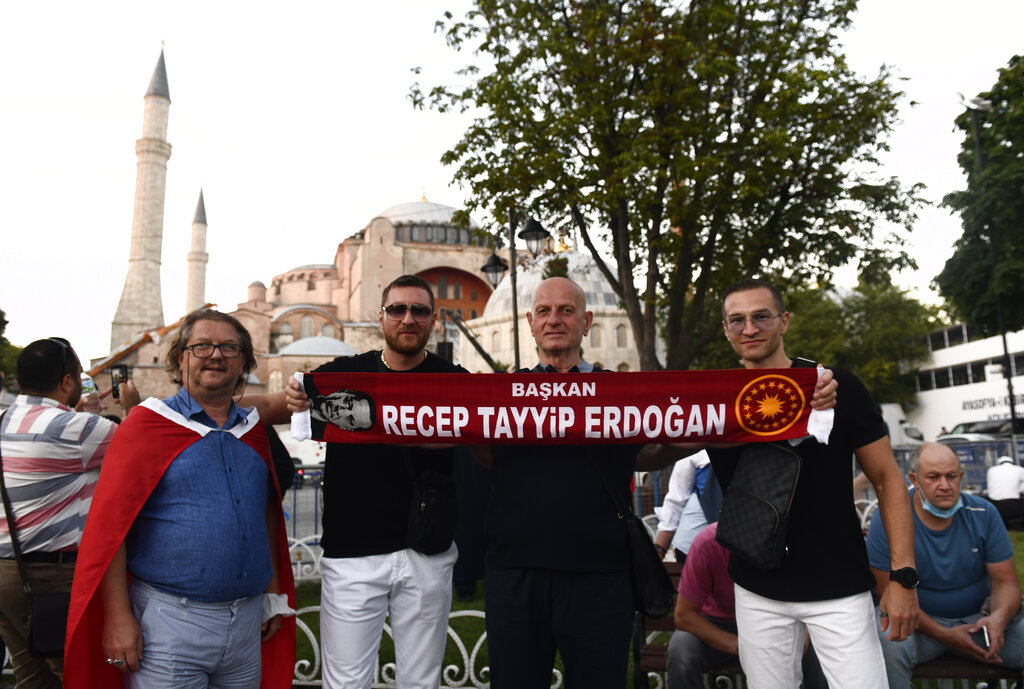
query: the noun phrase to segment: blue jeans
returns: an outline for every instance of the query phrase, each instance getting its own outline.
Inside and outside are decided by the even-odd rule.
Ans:
[[[890,689],[906,689],[911,686],[911,676],[915,666],[938,657],[944,653],[952,651],[935,639],[920,632],[916,632],[902,642],[890,642],[880,630],[879,635],[885,660]],[[1024,668],[1024,628],[1019,613],[1007,626],[1004,631],[1004,645],[999,654],[1003,661],[1002,666],[1010,668]],[[975,615],[968,618],[945,618],[932,616],[933,620],[945,627],[951,627],[963,624],[968,624],[980,619],[981,615]]]
[[[261,595],[224,603],[203,603],[179,597],[159,590],[135,578],[130,585],[132,611],[142,628],[143,650],[139,672],[127,672],[125,686],[134,689],[153,689],[171,687],[178,689],[207,688],[258,689],[261,677]]]

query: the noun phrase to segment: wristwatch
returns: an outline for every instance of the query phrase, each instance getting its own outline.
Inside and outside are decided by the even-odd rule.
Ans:
[[[896,570],[890,572],[890,580],[898,583],[908,589],[916,589],[920,580],[917,570],[912,567],[906,567]]]

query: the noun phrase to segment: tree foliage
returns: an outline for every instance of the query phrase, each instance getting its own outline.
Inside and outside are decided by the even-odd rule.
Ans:
[[[962,219],[963,232],[943,270],[935,279],[934,285],[949,305],[951,313],[989,335],[999,332],[996,308],[996,294],[1000,299],[1006,329],[1014,330],[1024,327],[1024,178],[1024,56],[1014,56],[1000,73],[997,82],[989,92],[979,95],[993,105],[991,111],[975,111],[983,171],[979,176],[977,151],[971,112],[965,112],[956,119],[956,127],[965,134],[958,160],[967,177],[967,189],[950,193],[944,199],[944,204],[959,213]]]
[[[694,0],[688,4],[663,0],[534,0],[479,0],[463,21],[448,16],[438,25],[453,49],[472,51],[486,66],[470,65],[460,72],[469,85],[411,89],[414,105],[445,110],[471,111],[475,118],[442,162],[456,166],[454,178],[470,190],[470,209],[491,210],[498,226],[512,208],[526,209],[552,226],[577,232],[626,308],[645,371],[662,367],[654,348],[659,328],[667,343],[667,367],[685,369],[704,346],[719,335],[716,295],[724,285],[747,275],[783,274],[798,282],[810,277],[827,283],[833,268],[853,260],[889,268],[913,265],[895,234],[881,237],[875,226],[881,219],[910,227],[918,188],[904,189],[897,180],[866,177],[895,121],[899,96],[886,69],[871,79],[861,79],[849,69],[837,45],[838,34],[849,27],[855,0]],[[611,260],[606,263],[601,246],[610,246]]]

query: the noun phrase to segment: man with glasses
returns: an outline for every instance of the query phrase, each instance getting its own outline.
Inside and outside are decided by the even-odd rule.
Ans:
[[[82,395],[81,362],[67,340],[57,337],[34,341],[20,352],[16,366],[20,392],[0,422],[0,454],[2,458],[4,484],[13,510],[14,530],[33,593],[66,592],[70,590],[82,532],[105,453],[118,426],[98,415],[73,411]],[[34,658],[28,651],[28,601],[16,561],[9,529],[0,530],[0,635],[9,647],[17,686],[31,688],[61,688],[62,660]],[[121,403],[127,411],[139,401],[138,393],[130,381],[121,385]]]
[[[827,446],[807,437],[796,446],[803,460],[790,515],[784,563],[777,569],[763,570],[735,555],[730,559],[729,572],[734,581],[740,659],[751,688],[799,686],[804,637],[808,632],[831,688],[885,688],[887,683],[876,629],[881,628],[893,642],[904,640],[915,630],[918,615],[912,522],[905,482],[892,454],[884,423],[863,384],[847,370],[833,369],[842,393],[836,404],[834,426]],[[783,346],[790,319],[777,288],[762,280],[748,279],[732,284],[723,295],[723,327],[727,338],[747,369],[815,366],[812,361],[788,358]],[[870,570],[861,528],[851,496],[852,454],[876,489],[880,513],[888,535],[894,585],[887,588],[880,602],[880,619],[875,615],[870,592],[875,582]],[[707,448],[728,502],[729,490],[743,446],[729,449]]]
[[[76,671],[66,679],[66,688],[111,685],[122,680],[130,687],[213,686],[253,687],[290,687],[294,668],[294,620],[282,620],[295,600],[280,498],[264,425],[254,410],[241,408],[232,400],[256,364],[250,334],[234,317],[212,310],[198,310],[186,316],[171,343],[166,358],[168,373],[181,388],[177,395],[163,400],[149,399],[123,421],[109,451],[82,541],[82,566],[73,586],[67,661]]]
[[[408,547],[407,536],[414,485],[427,473],[453,495],[454,448],[328,443],[324,474],[324,502],[321,545],[323,549],[320,629],[324,688],[368,689],[371,683],[385,619],[388,614],[395,646],[397,686],[401,689],[432,689],[438,687],[444,655],[452,588],[452,570],[458,554],[450,533],[443,535],[450,545],[443,553],[425,554]],[[384,338],[384,348],[349,357],[339,357],[315,369],[313,373],[439,373],[467,371],[425,350],[436,319],[431,285],[416,275],[402,275],[384,287],[378,319]],[[306,393],[293,381],[286,390],[288,410],[283,409],[284,394],[255,399],[276,423],[288,422],[289,411],[302,411],[310,407]],[[352,415],[352,425],[373,424],[370,416]],[[333,412],[314,408],[314,413],[327,417],[336,416]]]

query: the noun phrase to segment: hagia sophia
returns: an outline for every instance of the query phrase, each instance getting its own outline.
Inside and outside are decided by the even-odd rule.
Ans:
[[[251,331],[260,361],[248,381],[249,392],[278,391],[294,371],[307,370],[335,357],[379,348],[384,344],[378,323],[381,290],[400,274],[417,274],[431,284],[435,293],[438,322],[428,348],[447,353],[472,372],[492,370],[447,314],[457,313],[480,346],[496,361],[511,367],[513,359],[511,280],[507,274],[493,289],[481,269],[492,253],[489,238],[476,231],[476,222],[462,229],[451,221],[455,208],[427,201],[425,197],[383,210],[364,226],[340,241],[331,262],[311,262],[274,275],[267,284],[257,280],[248,285],[244,300],[230,312]],[[165,321],[160,290],[164,196],[171,146],[166,137],[171,101],[164,55],[162,51],[144,97],[143,134],[135,144],[138,159],[130,254],[123,291],[111,327],[110,354],[91,363],[94,374],[117,362],[128,364],[143,395],[164,396],[175,392],[162,367],[163,346],[185,313]],[[639,370],[639,359],[625,312],[590,256],[549,240],[536,258],[523,251],[518,256],[517,286],[521,363],[528,368],[536,362],[535,348],[525,316],[546,263],[556,256],[566,259],[570,276],[585,289],[588,306],[595,314],[594,325],[583,344],[584,358],[613,370]],[[208,225],[203,192],[199,190],[188,255],[187,312],[205,305],[206,232],[216,232],[216,221]],[[498,249],[499,255],[508,263],[508,250]]]

